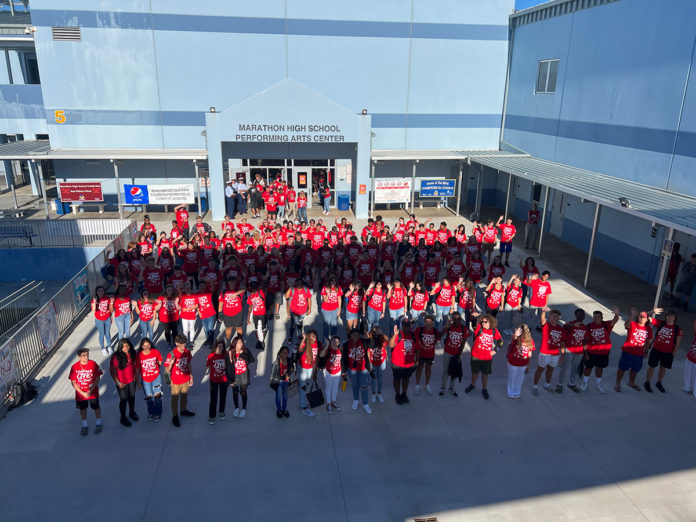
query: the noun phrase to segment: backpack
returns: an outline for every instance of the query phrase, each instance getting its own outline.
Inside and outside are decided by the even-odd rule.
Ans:
[[[38,391],[36,387],[29,382],[21,382],[13,385],[10,389],[10,395],[9,399],[10,403],[10,409],[14,409],[29,402],[38,396]]]

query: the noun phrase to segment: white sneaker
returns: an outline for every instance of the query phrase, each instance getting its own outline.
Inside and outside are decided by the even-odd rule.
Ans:
[[[584,392],[587,390],[588,384],[587,382],[583,382],[581,386],[580,385],[580,389],[583,393]]]
[[[596,386],[597,390],[602,394],[606,394],[607,393],[605,389],[602,387],[600,383],[597,383]]]
[[[376,403],[376,395],[372,395],[371,400],[372,403]]]
[[[240,414],[240,409],[236,407],[232,415],[233,417],[238,418]]]
[[[239,414],[239,418],[244,418],[246,414],[246,409],[242,409]]]
[[[382,394],[381,393],[377,395],[377,397],[380,403],[384,403],[384,398]]]
[[[426,385],[425,388],[428,394],[431,395],[433,394],[432,390],[430,386],[431,385]]]
[[[536,396],[537,394],[538,396],[538,387],[537,385],[533,385],[532,390],[532,394]]]
[[[101,349],[101,353],[105,356],[109,355],[108,354],[108,350],[104,348],[105,349]]]
[[[111,348],[109,348],[107,352],[109,354],[107,355],[112,355],[114,352],[115,351]]]
[[[302,411],[302,414],[311,418],[314,418],[316,415],[312,410],[308,408],[304,408]]]
[[[368,414],[372,414],[372,412],[370,406],[368,404],[364,404],[363,407],[364,411]]]
[[[359,403],[359,401],[358,400],[354,400],[352,404],[352,410],[357,410]]]
[[[327,412],[329,415],[333,414],[333,409],[331,404],[330,403],[327,407]]]
[[[414,394],[417,395],[419,394],[420,390],[420,385],[415,385]]]

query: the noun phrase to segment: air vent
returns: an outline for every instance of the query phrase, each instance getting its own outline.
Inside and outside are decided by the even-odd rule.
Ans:
[[[64,41],[81,42],[81,32],[80,27],[52,27],[52,36],[54,41]]]

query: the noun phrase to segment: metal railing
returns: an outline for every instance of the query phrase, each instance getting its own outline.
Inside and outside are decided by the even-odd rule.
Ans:
[[[5,338],[0,340],[0,418],[9,406],[9,393],[13,384],[32,378],[68,336],[74,327],[90,310],[90,297],[95,287],[102,282],[101,269],[107,262],[102,255],[98,255],[81,270],[50,299]],[[107,248],[115,249],[131,240],[134,227],[130,221],[123,221],[125,226]]]
[[[39,220],[23,220],[5,219],[0,222],[0,248],[16,247],[91,246],[105,246],[111,243],[123,230],[134,222],[124,219],[72,219],[43,221]]]
[[[40,308],[41,304],[40,294],[44,288],[44,283],[41,281],[32,281],[0,301],[0,337],[8,332],[22,320],[33,313]]]

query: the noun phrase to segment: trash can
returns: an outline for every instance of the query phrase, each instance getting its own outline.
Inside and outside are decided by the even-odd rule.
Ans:
[[[337,209],[340,211],[348,211],[350,208],[350,195],[346,194],[342,194],[344,195],[339,195],[337,199]]]
[[[59,199],[55,199],[54,201],[56,212],[59,215],[63,215],[69,213],[70,213],[71,209],[70,204],[66,203],[64,203]]]

